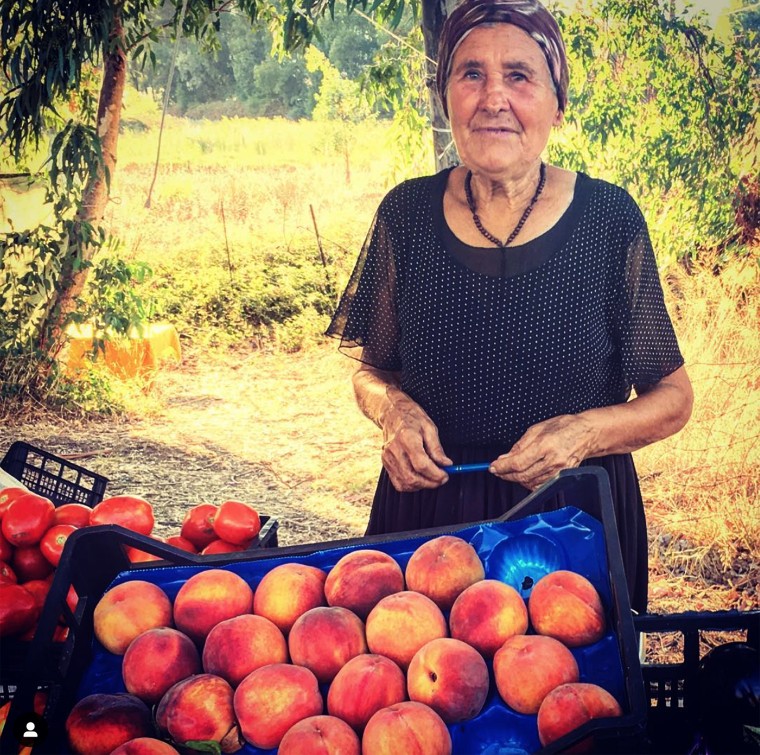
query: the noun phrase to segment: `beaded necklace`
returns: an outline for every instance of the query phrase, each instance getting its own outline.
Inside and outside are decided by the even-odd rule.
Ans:
[[[464,185],[468,206],[472,214],[473,220],[475,225],[481,234],[488,240],[495,245],[502,248],[506,247],[516,238],[532,211],[544,187],[546,179],[546,169],[545,164],[542,160],[540,167],[540,179],[535,193],[513,231],[503,243],[496,237],[489,232],[483,225],[477,212],[471,186],[472,172],[468,170],[465,180]]]

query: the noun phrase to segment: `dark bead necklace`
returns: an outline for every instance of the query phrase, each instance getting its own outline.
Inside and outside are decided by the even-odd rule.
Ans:
[[[540,167],[540,179],[536,190],[531,200],[513,231],[503,243],[483,226],[476,209],[476,205],[474,199],[471,186],[472,172],[468,170],[465,180],[464,185],[467,202],[473,218],[474,224],[482,235],[493,244],[501,248],[505,248],[516,238],[532,211],[544,187],[546,178],[546,169],[545,164],[542,160]]]

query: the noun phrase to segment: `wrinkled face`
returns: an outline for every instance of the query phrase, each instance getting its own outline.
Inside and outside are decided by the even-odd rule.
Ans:
[[[476,27],[466,36],[454,53],[446,96],[452,134],[462,161],[476,172],[481,172],[494,177],[519,173],[535,162],[545,148],[552,126],[560,124],[562,118],[550,72],[541,48],[525,31],[509,23]]]

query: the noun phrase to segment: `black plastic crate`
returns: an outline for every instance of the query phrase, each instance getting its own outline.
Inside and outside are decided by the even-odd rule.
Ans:
[[[67,503],[78,503],[93,507],[103,499],[108,479],[81,466],[22,441],[15,441],[0,463],[0,467],[22,483],[30,491],[47,497],[57,506]]]
[[[111,584],[129,579],[144,579],[177,589],[190,575],[204,568],[227,567],[242,574],[253,585],[273,566],[290,560],[322,565],[326,569],[347,552],[360,548],[377,548],[408,555],[423,541],[444,534],[457,534],[465,538],[490,537],[492,542],[504,543],[502,532],[527,532],[529,527],[551,526],[559,518],[545,511],[572,518],[578,544],[592,533],[596,548],[607,556],[588,568],[604,579],[610,632],[603,651],[614,655],[623,716],[592,721],[546,748],[534,747],[534,751],[546,754],[563,752],[591,734],[602,752],[640,752],[645,725],[646,706],[634,630],[623,574],[608,478],[602,469],[587,468],[565,472],[531,495],[508,520],[516,521],[488,522],[379,536],[284,547],[270,552],[263,549],[204,557],[182,552],[117,526],[94,527],[76,532],[69,538],[29,654],[28,668],[14,696],[8,724],[31,707],[35,690],[46,684],[50,691],[46,715],[51,737],[40,752],[53,752],[59,755],[67,751],[64,732],[64,720],[81,693],[81,683],[96,655],[92,624],[95,605]],[[160,556],[164,560],[130,564],[124,552],[127,545]],[[70,630],[61,652],[56,653],[51,639],[62,613]],[[70,585],[80,597],[74,614],[64,602]],[[6,727],[0,750],[15,745]],[[471,731],[483,726],[475,719]]]
[[[679,658],[672,663],[642,664],[642,671],[648,703],[647,718],[647,752],[656,754],[693,752],[698,744],[699,722],[696,695],[696,679],[699,665],[708,644],[705,640],[708,633],[719,632],[739,632],[741,639],[760,650],[760,610],[742,612],[732,610],[715,612],[688,612],[666,615],[648,614],[634,618],[635,629],[648,637],[677,634],[676,644],[680,650]]]

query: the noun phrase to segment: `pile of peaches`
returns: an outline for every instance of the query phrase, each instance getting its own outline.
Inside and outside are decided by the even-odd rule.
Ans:
[[[579,669],[571,649],[595,643],[606,634],[605,612],[598,591],[584,576],[569,570],[556,570],[536,581],[527,603],[514,587],[487,577],[476,549],[462,538],[446,534],[423,542],[412,553],[404,570],[390,554],[368,547],[348,551],[328,570],[289,560],[270,568],[254,587],[233,571],[222,568],[200,569],[182,583],[172,600],[160,586],[138,578],[120,582],[103,594],[94,611],[94,633],[107,652],[119,656],[125,692],[96,691],[78,701],[66,719],[66,731],[71,748],[79,754],[159,755],[214,742],[223,753],[249,746],[266,750],[277,748],[280,755],[370,755],[385,753],[451,754],[451,726],[475,717],[483,710],[489,691],[491,666],[497,694],[516,713],[535,715],[540,742],[545,746],[592,719],[622,715],[618,701],[599,685],[579,681]]]

